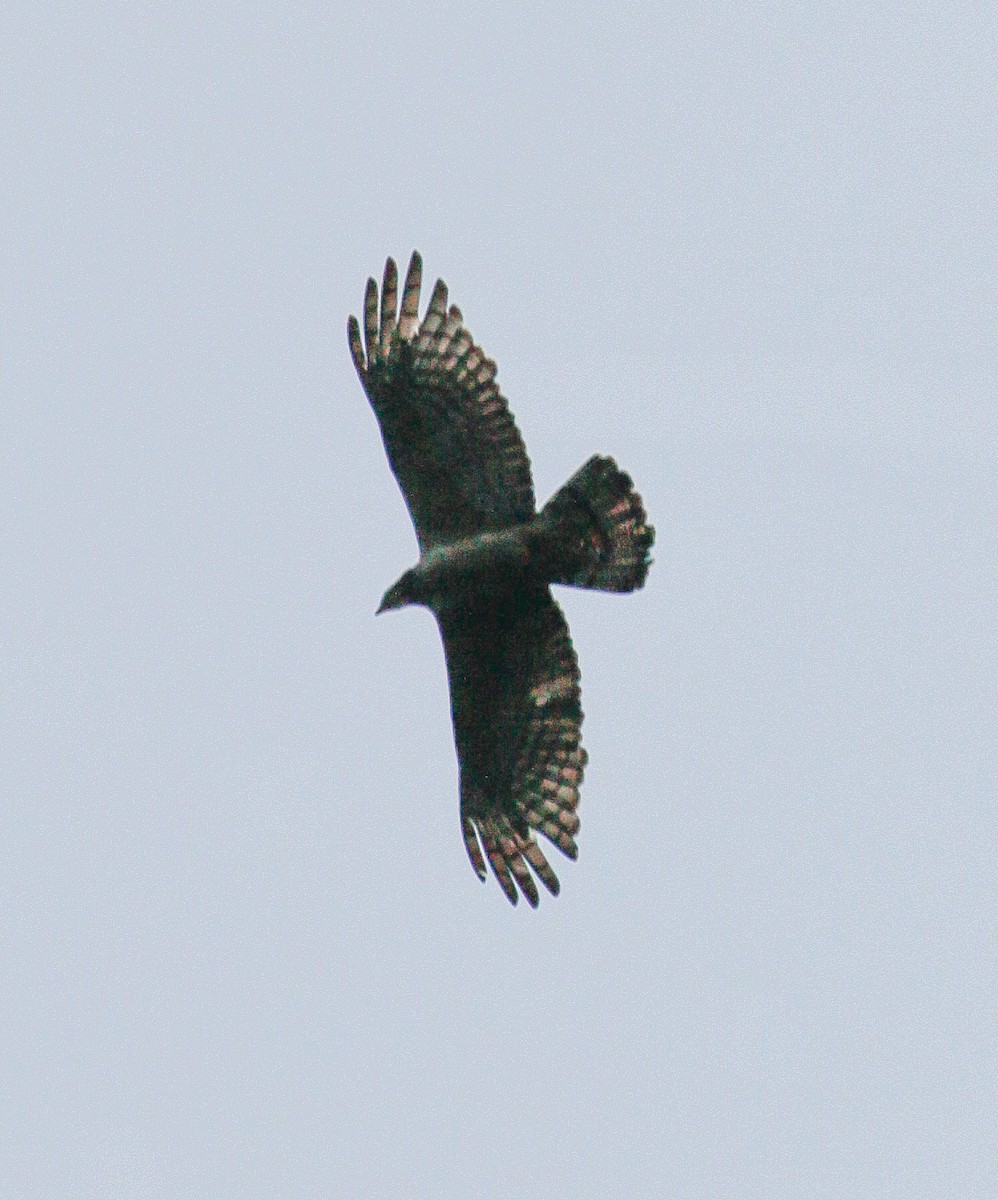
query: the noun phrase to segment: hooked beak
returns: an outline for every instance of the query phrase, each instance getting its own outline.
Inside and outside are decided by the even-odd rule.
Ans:
[[[386,592],[376,612],[377,616],[384,612],[404,606],[407,602],[407,598],[404,594],[399,584],[395,584]]]

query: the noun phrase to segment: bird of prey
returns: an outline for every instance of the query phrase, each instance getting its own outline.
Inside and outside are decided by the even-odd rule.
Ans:
[[[515,905],[520,891],[533,908],[539,903],[535,876],[556,896],[560,884],[535,836],[537,831],[571,859],[577,858],[579,788],[587,755],[581,745],[580,675],[566,622],[549,589],[552,583],[627,593],[644,584],[654,535],[630,478],[608,457],[592,456],[537,513],[526,447],[496,382],[496,366],[476,345],[439,279],[421,322],[418,311],[422,269],[420,254],[412,253],[398,310],[398,275],[395,261],[387,259],[380,298],[374,278],[367,281],[363,337],[356,317],[348,318],[348,341],[356,369],[379,423],[385,448],[415,526],[421,557],[385,594],[378,612],[413,604],[428,606],[439,624],[446,660],[460,779],[460,818],[465,845],[474,870],[483,881],[488,861],[506,897]]]

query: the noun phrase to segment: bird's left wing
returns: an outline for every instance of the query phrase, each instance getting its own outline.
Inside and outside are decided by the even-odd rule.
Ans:
[[[579,738],[582,720],[578,664],[562,612],[546,588],[494,599],[478,608],[444,611],[438,615],[448,667],[455,738],[460,766],[461,822],[466,847],[476,874],[485,879],[487,859],[507,898],[515,905],[519,890],[533,907],[540,899],[531,869],[553,895],[559,892],[559,883],[534,835],[539,831],[572,860],[577,856],[578,802],[586,755]]]
[[[529,462],[521,436],[495,381],[496,368],[471,338],[456,307],[447,307],[447,287],[438,279],[422,323],[417,315],[423,262],[414,251],[407,273],[399,312],[397,268],[391,257],[387,260],[380,299],[375,281],[369,278],[365,295],[364,340],[356,317],[349,317],[348,338],[355,367],[378,419],[387,455],[410,511],[421,549],[527,520],[536,512]]]

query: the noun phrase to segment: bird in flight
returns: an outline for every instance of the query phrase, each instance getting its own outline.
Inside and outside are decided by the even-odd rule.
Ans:
[[[536,510],[529,460],[522,439],[496,381],[496,366],[475,343],[439,279],[421,322],[418,311],[423,261],[413,252],[399,302],[396,262],[387,259],[380,298],[374,278],[365,287],[363,340],[358,319],[349,317],[348,342],[358,375],[379,422],[385,450],[410,512],[421,557],[385,594],[378,613],[413,603],[429,607],[438,622],[445,652],[460,778],[460,817],[465,846],[475,872],[484,881],[487,861],[507,898],[515,905],[520,892],[534,908],[540,899],[534,876],[555,896],[560,885],[535,835],[539,833],[572,860],[577,857],[579,789],[587,756],[581,745],[580,673],[565,619],[550,590],[551,583],[625,593],[644,585],[654,533],[630,478],[609,457],[592,456],[540,511]]]

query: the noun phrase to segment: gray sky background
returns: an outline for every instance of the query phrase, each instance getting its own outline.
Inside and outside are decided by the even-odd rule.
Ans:
[[[0,1190],[10,1197],[857,1197],[994,1199],[998,1192],[996,1057],[996,694],[998,29],[992,5],[454,5],[14,5],[3,19],[2,334],[0,887],[2,971]],[[346,348],[345,321],[389,252],[404,262],[415,245],[498,367],[545,500],[591,452],[613,453],[635,478],[659,535],[647,589],[628,599],[561,590],[582,666],[587,770],[579,863],[558,862],[562,897],[515,910],[471,874],[458,833],[456,771],[442,654],[432,617],[416,610],[374,619],[381,592],[415,557],[415,538]]]

